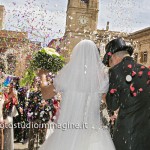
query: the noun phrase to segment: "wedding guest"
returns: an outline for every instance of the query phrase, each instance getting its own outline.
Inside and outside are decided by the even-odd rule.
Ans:
[[[17,106],[19,110],[22,114],[22,108],[19,106],[17,97],[16,93],[13,88],[13,83],[12,83],[7,87],[5,87],[3,96],[4,100],[3,113],[4,121],[5,121],[4,138],[4,149],[7,150],[13,150],[14,148],[14,141],[13,124],[13,116],[19,115],[18,114],[16,108]]]
[[[15,124],[23,122],[27,125],[29,122],[27,120],[26,105],[26,99],[27,101],[26,96],[27,89],[23,87],[18,89],[18,93],[17,95],[19,104],[21,107],[22,109],[23,107],[23,114],[21,114],[18,110],[19,114],[19,115],[15,117],[14,118],[14,122]],[[23,142],[21,143],[25,144],[27,142],[28,136],[28,128],[25,127],[21,128],[18,127],[14,129],[14,136],[16,140],[15,143]]]

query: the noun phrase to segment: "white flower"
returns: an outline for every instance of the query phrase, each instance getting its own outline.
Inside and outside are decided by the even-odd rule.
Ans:
[[[45,110],[47,111],[51,110],[50,109],[49,105]]]
[[[43,111],[40,112],[40,117],[44,117],[43,116],[45,112]]]
[[[56,116],[53,116],[53,119],[56,120]]]
[[[46,112],[43,111],[42,110],[40,114],[44,114]]]
[[[55,49],[46,47],[41,50],[43,50],[44,49],[47,54],[52,55],[60,56],[59,53],[56,52]]]
[[[45,102],[44,98],[41,102],[41,103],[45,103]]]
[[[44,121],[45,121],[45,118],[41,119]]]
[[[43,114],[40,114],[41,119],[43,116]]]
[[[52,116],[52,112],[50,110],[49,114],[51,118]]]
[[[54,99],[58,99],[58,96],[56,95],[55,94]]]
[[[31,117],[33,114],[33,112],[27,114],[29,115],[27,116]]]

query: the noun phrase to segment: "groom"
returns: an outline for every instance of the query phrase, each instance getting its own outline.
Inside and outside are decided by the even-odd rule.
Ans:
[[[133,53],[133,49],[131,46],[127,46],[125,42],[122,38],[118,38],[111,41],[106,45],[106,53],[103,61],[105,65],[110,67],[109,73],[110,83],[109,90],[106,97],[106,101],[108,110],[112,112],[119,109],[118,116],[115,125],[113,133],[113,139],[116,149],[117,150],[150,150],[150,69],[142,65],[135,62],[132,57],[130,57]]]

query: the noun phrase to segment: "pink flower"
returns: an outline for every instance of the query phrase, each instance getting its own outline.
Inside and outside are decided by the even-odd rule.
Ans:
[[[141,66],[141,69],[145,69],[145,66]]]
[[[140,76],[142,76],[143,72],[144,71],[141,71],[137,74]]]
[[[113,94],[118,90],[116,89],[111,89],[110,92],[112,94]]]
[[[138,90],[141,92],[144,90],[141,88]]]
[[[150,84],[150,80],[148,80],[147,82],[148,86]]]
[[[130,85],[130,89],[132,92],[136,89],[133,87],[133,84]]]
[[[150,70],[148,73],[148,76],[150,76]]]
[[[135,76],[136,74],[136,72],[134,71],[132,71],[132,76]]]
[[[135,93],[134,91],[133,96],[136,97],[137,95],[136,91]]]
[[[131,63],[130,65],[129,63],[128,68],[130,68],[131,70],[132,66]]]
[[[108,56],[111,56],[113,54],[110,52],[109,51]]]

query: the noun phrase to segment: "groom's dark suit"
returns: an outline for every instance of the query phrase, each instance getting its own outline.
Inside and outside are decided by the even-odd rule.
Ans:
[[[141,65],[134,62],[133,58],[129,57],[125,57],[122,61],[122,62],[110,69],[109,76],[110,74],[110,85],[108,93],[106,97],[107,106],[110,111],[113,111],[119,108],[118,118],[117,118],[115,126],[113,139],[116,147],[116,150],[150,150],[150,80],[149,69]]]

